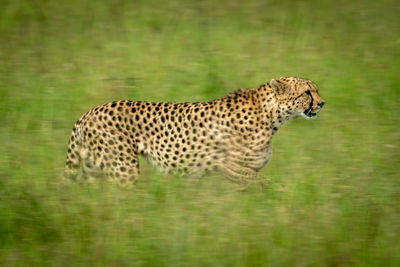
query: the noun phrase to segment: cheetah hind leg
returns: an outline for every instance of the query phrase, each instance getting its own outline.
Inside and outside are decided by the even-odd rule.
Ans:
[[[77,181],[78,179],[79,171],[80,167],[79,164],[76,164],[70,161],[67,161],[64,170],[64,174],[61,178],[61,185],[66,185],[70,183],[72,181]]]
[[[125,161],[120,160],[113,162],[112,167],[105,170],[106,175],[110,181],[116,183],[122,187],[127,188],[132,188],[137,181],[139,177],[139,163],[138,156],[135,154],[131,155],[129,160],[123,160]]]
[[[72,181],[76,181],[81,180],[80,170],[81,160],[79,155],[76,150],[73,150],[69,149],[67,155],[66,163],[65,166],[64,170],[64,174],[61,180],[61,184],[64,185],[68,184]]]

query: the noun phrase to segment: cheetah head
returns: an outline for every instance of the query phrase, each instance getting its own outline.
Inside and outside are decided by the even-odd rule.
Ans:
[[[318,93],[318,87],[312,82],[308,80],[303,79],[294,77],[282,77],[278,80],[272,79],[270,84],[275,91],[276,96],[285,107],[287,113],[291,114],[292,118],[293,117],[301,116],[307,119],[313,119],[317,117],[317,113],[320,112],[325,103],[324,101]]]

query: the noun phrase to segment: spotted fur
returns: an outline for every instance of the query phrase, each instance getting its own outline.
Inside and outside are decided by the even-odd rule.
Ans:
[[[142,155],[165,171],[199,176],[209,171],[221,171],[232,181],[246,183],[257,176],[257,172],[268,162],[272,154],[271,139],[282,125],[291,119],[300,115],[306,118],[314,118],[325,103],[319,95],[317,86],[309,80],[292,77],[276,79],[253,89],[240,89],[221,98],[209,102],[189,103],[163,103],[140,101],[117,101],[98,106],[88,111],[75,123],[69,141],[65,172],[66,176],[74,180],[90,180],[97,177],[117,182],[122,185],[131,186],[139,177],[139,165],[138,156]],[[82,173],[78,173],[81,167]]]

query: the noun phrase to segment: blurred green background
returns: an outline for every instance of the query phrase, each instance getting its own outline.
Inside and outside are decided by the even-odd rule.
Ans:
[[[0,0],[0,266],[237,266],[254,265],[289,266],[400,266],[400,104],[400,6],[397,0],[365,1],[324,0],[296,1],[281,0],[215,1],[208,0],[190,1],[56,0]],[[320,88],[320,93],[327,103],[317,120],[296,119],[281,129],[274,139],[273,159],[261,172],[272,180],[265,191],[253,186],[246,192],[236,192],[233,184],[218,175],[195,180],[163,175],[142,160],[141,180],[133,190],[125,190],[109,185],[74,185],[59,187],[58,182],[62,176],[68,138],[74,122],[92,106],[119,99],[162,101],[204,101],[219,97],[238,88],[253,87],[280,76],[298,76],[313,80]]]

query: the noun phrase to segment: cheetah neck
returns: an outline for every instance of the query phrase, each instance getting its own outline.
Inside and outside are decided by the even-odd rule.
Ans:
[[[266,83],[254,89],[256,98],[257,98],[262,119],[265,124],[266,130],[270,131],[273,136],[286,122],[287,122],[293,117],[288,111],[286,104],[278,98],[269,83]]]

